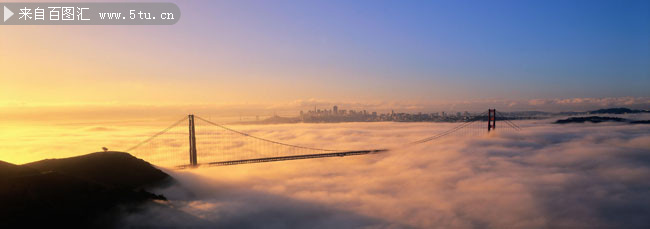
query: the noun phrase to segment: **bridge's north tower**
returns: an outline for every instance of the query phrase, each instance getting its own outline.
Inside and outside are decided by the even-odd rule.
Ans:
[[[194,115],[190,114],[189,116],[188,114],[189,126],[189,152],[190,166],[194,166],[193,167],[198,165],[197,159],[196,140],[195,132]]]

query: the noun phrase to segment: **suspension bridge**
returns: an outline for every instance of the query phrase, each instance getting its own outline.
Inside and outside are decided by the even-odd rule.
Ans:
[[[296,145],[256,136],[254,131],[248,132],[239,131],[194,115],[188,115],[126,150],[133,155],[148,161],[153,164],[178,168],[189,168],[201,166],[224,166],[244,164],[307,159],[333,157],[341,157],[373,154],[388,151],[388,148],[354,149],[335,149]],[[406,146],[428,143],[447,136],[459,134],[464,136],[471,135],[481,135],[497,130],[497,120],[505,125],[500,125],[499,129],[510,131],[519,131],[521,128],[507,117],[493,108],[481,114],[470,116],[452,128],[428,137],[405,143]]]

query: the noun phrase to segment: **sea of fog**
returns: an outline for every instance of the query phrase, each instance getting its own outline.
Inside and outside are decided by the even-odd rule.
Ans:
[[[387,147],[394,150],[375,155],[292,161],[220,167],[205,167],[189,170],[166,170],[181,184],[157,191],[170,198],[169,202],[152,205],[148,210],[127,216],[123,223],[129,226],[183,226],[237,228],[472,228],[480,227],[501,228],[591,228],[595,227],[646,228],[650,225],[650,125],[634,125],[613,123],[556,125],[549,120],[518,122],[524,129],[519,132],[499,132],[489,135],[469,137],[452,135],[441,140],[414,146],[405,146],[404,143],[446,130],[454,124],[416,123],[368,123],[279,125],[242,127],[263,137],[314,146],[333,141],[340,148],[368,148]]]
[[[542,228],[551,227],[574,228],[612,227],[619,228],[650,228],[650,125],[634,125],[619,123],[552,125],[553,120],[517,121],[524,130],[517,132],[498,130],[490,135],[472,136],[453,135],[425,144],[408,146],[404,143],[442,132],[457,125],[449,123],[358,123],[322,124],[246,125],[231,127],[246,132],[253,132],[256,136],[306,146],[353,149],[372,148],[392,148],[389,152],[372,155],[303,160],[182,170],[163,169],[177,179],[179,184],[155,191],[165,195],[170,201],[151,204],[144,210],[124,216],[123,226],[253,228],[471,228],[481,227],[502,228]],[[72,156],[98,151],[103,145],[112,150],[120,150],[136,143],[169,123],[71,123],[51,125],[22,125],[3,129],[0,133],[1,160],[19,164],[40,159]]]

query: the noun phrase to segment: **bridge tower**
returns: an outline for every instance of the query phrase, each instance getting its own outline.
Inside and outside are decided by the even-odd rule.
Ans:
[[[191,114],[188,116],[189,124],[189,152],[190,166],[197,166],[197,157],[196,142],[195,131],[194,116],[195,115]]]
[[[488,114],[488,132],[495,129],[496,125],[496,120],[495,115],[496,117],[496,109],[489,109]]]

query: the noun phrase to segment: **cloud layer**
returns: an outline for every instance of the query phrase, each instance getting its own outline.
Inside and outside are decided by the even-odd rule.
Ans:
[[[449,128],[452,124],[410,123],[373,123],[277,125],[248,127],[259,136],[308,145],[320,145],[324,142],[336,142],[336,147],[357,148],[391,147],[395,150],[379,155],[307,160],[208,168],[184,171],[170,171],[182,184],[161,191],[172,200],[168,204],[174,209],[155,207],[125,219],[126,225],[187,225],[188,219],[195,219],[195,226],[246,227],[250,228],[271,227],[348,228],[352,227],[389,228],[469,228],[480,227],[503,228],[583,227],[647,228],[650,224],[647,218],[650,210],[650,125],[600,124],[580,124],[556,125],[538,122],[521,123],[525,129],[517,133],[501,133],[478,137],[450,136],[439,141],[403,148],[403,141],[414,140]]]
[[[339,109],[376,111],[382,113],[386,113],[392,110],[396,112],[461,112],[465,111],[476,112],[481,112],[489,107],[504,111],[522,111],[531,110],[557,112],[562,111],[586,111],[604,108],[619,107],[626,107],[636,109],[648,109],[650,105],[650,97],[631,97],[626,97],[543,98],[535,99],[502,99],[496,98],[461,100],[339,100],[305,99],[267,104],[261,103],[218,104],[214,103],[188,104],[160,104],[156,105],[146,104],[101,103],[79,104],[44,104],[0,101],[0,114],[3,118],[0,123],[22,123],[29,122],[42,123],[63,122],[73,120],[73,122],[121,121],[148,120],[154,119],[170,121],[191,113],[199,114],[207,118],[216,118],[220,122],[253,121],[258,117],[265,118],[275,114],[282,116],[297,116],[300,110],[331,109],[334,105],[338,105]],[[44,115],[49,118],[43,120]]]

